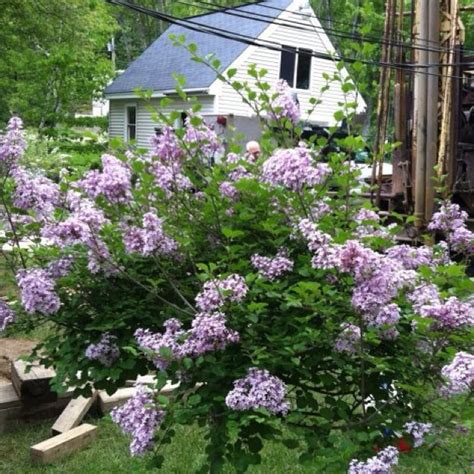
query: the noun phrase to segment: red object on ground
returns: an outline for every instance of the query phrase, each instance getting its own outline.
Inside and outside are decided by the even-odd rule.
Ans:
[[[409,452],[412,450],[412,446],[403,438],[401,438],[397,440],[397,442],[396,446],[400,452]]]

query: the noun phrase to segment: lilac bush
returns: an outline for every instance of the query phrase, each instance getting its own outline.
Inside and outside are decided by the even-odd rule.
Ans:
[[[112,419],[132,437],[131,452],[138,455],[171,440],[174,425],[201,425],[206,432],[208,458],[203,470],[216,471],[227,461],[242,471],[259,461],[263,441],[271,438],[301,451],[301,461],[317,460],[323,472],[392,472],[397,459],[395,436],[386,433],[407,432],[418,445],[428,428],[447,421],[439,393],[464,398],[472,391],[473,281],[465,276],[465,262],[473,248],[464,212],[454,204],[442,203],[429,229],[441,242],[417,247],[395,244],[398,223],[388,223],[358,195],[353,195],[354,181],[345,152],[322,157],[323,143],[302,141],[299,128],[290,126],[300,119],[287,88],[274,98],[257,74],[261,104],[254,108],[263,119],[276,112],[265,129],[258,148],[254,143],[246,155],[236,138],[223,139],[199,114],[200,104],[187,97],[188,109],[167,114],[157,111],[162,133],[154,137],[148,151],[121,145],[102,156],[100,169],[62,174],[59,182],[38,170],[27,169],[21,161],[24,148],[20,122],[14,118],[1,141],[1,172],[7,186],[1,189],[9,222],[0,241],[14,248],[9,262],[16,272],[20,301],[0,302],[0,330],[17,319],[32,328],[45,321],[54,329],[35,351],[42,363],[56,368],[55,387],[74,386],[77,393],[88,394],[94,389],[113,391],[129,381],[152,371],[157,383],[149,390],[142,387],[131,401],[113,412]],[[341,150],[364,148],[360,137],[350,136],[340,140]],[[178,386],[169,400],[158,393],[169,381]],[[366,461],[375,445],[385,448]],[[349,101],[345,114],[354,115]],[[249,91],[247,83],[237,89]],[[340,450],[341,435],[346,447]]]

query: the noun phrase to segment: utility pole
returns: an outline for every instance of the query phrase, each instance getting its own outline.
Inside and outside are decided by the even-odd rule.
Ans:
[[[378,102],[377,103],[377,124],[374,145],[374,159],[372,173],[372,190],[377,183],[376,197],[376,205],[380,207],[381,195],[381,190],[385,145],[389,111],[390,81],[391,72],[389,67],[383,65],[380,74]],[[384,31],[381,60],[385,65],[391,62],[392,43],[394,28],[396,0],[387,0],[385,16]]]
[[[416,50],[416,61],[414,91],[414,131],[415,135],[413,143],[414,148],[413,152],[415,164],[415,194],[414,211],[415,225],[417,229],[421,229],[424,224],[425,204],[425,192],[427,125],[427,83],[426,66],[428,62],[428,53],[425,48],[428,46],[429,20],[429,0],[417,0],[416,7],[416,21],[415,25],[417,36],[415,44],[420,48]]]
[[[428,74],[427,79],[427,110],[426,143],[425,198],[424,221],[429,222],[433,214],[434,210],[435,186],[434,179],[436,175],[435,168],[437,162],[438,148],[438,124],[439,70],[439,66],[430,66],[427,70]],[[440,60],[439,48],[440,44],[440,17],[438,0],[429,0],[428,23],[428,39],[429,41],[428,64],[439,64]]]

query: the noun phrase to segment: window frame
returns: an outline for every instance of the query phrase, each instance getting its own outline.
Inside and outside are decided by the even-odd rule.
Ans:
[[[311,49],[294,46],[286,45],[280,45],[284,48],[291,49],[295,50],[295,60],[294,67],[292,84],[288,84],[290,88],[300,91],[310,91],[312,82],[313,60],[313,56],[310,54],[310,62],[308,82],[308,88],[304,89],[296,87],[300,52],[307,52],[312,53],[313,51]],[[281,74],[282,56],[285,51],[282,49],[279,55],[279,68],[278,77],[281,81]]]
[[[132,140],[137,141],[137,132],[138,126],[137,128],[138,110],[138,104],[136,103],[127,103],[125,105],[124,116],[125,114],[124,127],[124,141],[129,144]],[[132,139],[130,137],[130,126],[131,126],[129,122],[129,109],[131,109],[132,108],[136,109],[135,110],[135,123],[133,124],[135,131],[135,137]]]

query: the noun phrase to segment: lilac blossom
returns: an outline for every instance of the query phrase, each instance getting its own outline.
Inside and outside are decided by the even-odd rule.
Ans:
[[[36,212],[39,217],[44,218],[49,217],[59,203],[60,197],[59,186],[55,183],[46,177],[41,175],[35,175],[29,171],[22,167],[16,167],[12,174],[15,181],[16,187],[13,197],[13,202],[16,207],[23,210],[32,210]]]
[[[244,166],[240,165],[238,165],[238,166],[231,170],[228,175],[229,176],[229,180],[233,182],[236,182],[242,179],[248,179],[252,177],[252,175]]]
[[[86,348],[85,355],[88,359],[93,360],[97,360],[103,365],[107,367],[111,367],[114,362],[119,358],[120,351],[116,343],[117,338],[109,333],[104,333],[98,343],[92,343]]]
[[[242,411],[263,408],[274,414],[280,414],[285,415],[288,413],[290,406],[289,402],[285,400],[287,393],[287,387],[280,379],[272,375],[268,371],[253,367],[249,369],[246,377],[234,381],[234,388],[230,391],[226,397],[225,402],[228,407],[237,411]]]
[[[440,231],[446,233],[452,232],[455,229],[464,226],[468,216],[466,212],[461,210],[459,205],[445,201],[441,205],[439,210],[433,216],[431,221],[428,226],[428,229],[434,231]]]
[[[193,320],[191,328],[187,331],[182,329],[182,325],[177,319],[170,319],[164,323],[165,333],[154,333],[148,330],[138,329],[135,334],[138,345],[159,370],[166,370],[172,360],[180,360],[185,357],[195,358],[207,352],[222,350],[229,345],[239,341],[238,332],[228,329],[225,315],[219,312],[209,313],[198,313]],[[162,353],[164,348],[170,351],[170,355],[165,357]]]
[[[51,278],[56,279],[61,278],[65,276],[69,273],[74,262],[74,258],[71,256],[66,256],[51,262],[47,265],[46,269]]]
[[[400,245],[397,245],[387,250],[387,256],[392,259],[400,261],[405,268],[414,270],[423,265],[431,266],[434,263],[433,258],[433,249],[427,246],[414,247],[404,244]]]
[[[203,312],[209,312],[217,309],[224,305],[227,300],[234,302],[242,302],[248,292],[248,288],[243,278],[235,273],[222,280],[215,279],[205,282],[202,290],[196,297],[196,306]]]
[[[294,94],[285,80],[279,80],[276,84],[271,92],[270,109],[270,117],[274,120],[279,120],[286,119],[290,120],[293,124],[297,124],[300,119],[300,109]]]
[[[0,163],[12,163],[17,161],[23,154],[27,145],[24,137],[23,126],[23,121],[18,117],[14,116],[9,119],[5,134],[0,136]]]
[[[164,163],[170,163],[177,162],[183,157],[183,150],[180,148],[179,141],[173,129],[169,126],[165,126],[159,135],[155,134],[151,139],[152,151],[152,155],[158,157]]]
[[[341,326],[341,332],[336,340],[335,347],[336,352],[344,352],[350,354],[354,354],[358,351],[360,346],[361,332],[359,327],[349,323],[342,323]]]
[[[87,268],[93,275],[102,272],[107,276],[117,274],[120,270],[113,264],[110,252],[105,242],[98,238],[92,239],[88,242],[88,263]]]
[[[446,301],[423,306],[421,316],[431,318],[435,320],[435,327],[445,329],[457,329],[466,327],[468,328],[474,326],[474,307],[470,304],[465,302],[461,302],[458,298],[453,296],[447,299]]]
[[[225,181],[221,183],[219,187],[219,191],[222,197],[235,201],[237,200],[239,196],[239,192],[238,191],[232,183],[228,181]]]
[[[424,437],[431,432],[432,428],[432,423],[425,423],[410,421],[412,422],[407,422],[404,426],[405,431],[410,434],[413,438],[414,442],[414,447],[421,447],[424,443]]]
[[[356,221],[359,225],[366,221],[370,221],[379,222],[380,220],[378,213],[373,210],[365,208],[361,208],[354,217],[355,223]]]
[[[331,212],[331,208],[327,202],[321,201],[312,206],[311,208],[311,212],[310,213],[314,220],[319,220],[325,215]]]
[[[437,305],[441,304],[441,297],[438,288],[434,284],[424,283],[414,288],[407,296],[408,299],[412,304],[414,311],[421,315],[425,315],[425,307],[428,307],[432,305]]]
[[[160,408],[156,406],[152,392],[148,389],[141,385],[137,387],[135,395],[127,402],[122,406],[114,409],[111,413],[112,420],[119,425],[123,432],[132,435],[132,441],[130,445],[131,454],[135,456],[142,454],[154,447],[154,436],[156,431],[163,421],[166,413]]]
[[[273,186],[282,186],[296,192],[300,191],[306,186],[311,187],[322,183],[330,172],[328,165],[321,163],[315,163],[312,158],[309,151],[306,147],[301,146],[293,149],[279,149],[263,163],[261,180]]]
[[[474,233],[465,227],[459,227],[454,229],[452,233],[449,235],[448,239],[451,246],[454,251],[459,253],[472,254],[474,253]]]
[[[400,319],[400,309],[397,305],[392,303],[382,307],[372,314],[367,314],[363,316],[369,327],[380,329],[379,330],[379,336],[383,339],[392,340],[398,337],[399,333],[395,326]]]
[[[318,230],[317,225],[308,219],[302,219],[298,224],[298,229],[302,235],[308,243],[308,248],[313,252],[318,252],[320,249],[328,246],[332,239],[330,235],[322,232]]]
[[[14,312],[7,303],[0,299],[0,332],[4,331],[8,325],[14,322],[16,318],[16,317]]]
[[[254,254],[251,258],[251,263],[258,271],[260,275],[272,281],[286,273],[292,271],[294,264],[292,260],[288,258],[288,250],[283,248],[277,252],[276,256],[272,258]]]
[[[364,462],[355,459],[350,462],[348,474],[390,474],[394,473],[393,467],[398,464],[398,450],[394,447],[390,446],[381,451],[375,456]]]
[[[442,376],[446,379],[446,383],[442,390],[442,392],[448,395],[456,395],[466,393],[473,389],[474,389],[474,355],[464,352],[458,352],[451,363],[443,367],[441,371]]]
[[[164,323],[165,333],[154,333],[147,329],[138,329],[135,333],[135,337],[140,348],[146,353],[149,358],[159,370],[166,370],[172,359],[178,360],[182,358],[182,342],[186,336],[186,332],[182,328],[181,322],[175,319],[169,319]],[[160,350],[165,348],[171,351],[171,359],[162,355]]]
[[[192,184],[188,177],[182,174],[180,165],[173,164],[167,165],[164,164],[159,161],[154,161],[151,165],[151,173],[154,177],[155,184],[164,192],[167,197],[171,197],[174,192],[185,190],[192,188]]]
[[[55,283],[46,270],[36,268],[26,270],[21,270],[17,275],[17,280],[21,295],[22,304],[26,312],[31,313],[39,312],[45,315],[50,315],[55,313],[59,310],[60,304],[60,300],[58,296],[55,292]]]
[[[127,164],[124,163],[113,155],[105,154],[101,156],[102,164],[102,172],[96,170],[92,170],[86,173],[85,177],[76,184],[85,191],[91,198],[95,198],[102,194],[110,203],[116,204],[125,203],[131,199],[131,172]]]
[[[185,121],[185,134],[183,139],[185,143],[187,143],[196,148],[207,158],[211,158],[218,154],[224,153],[224,148],[215,131],[202,119],[200,124],[196,126],[192,124],[192,117],[188,116]]]
[[[167,255],[174,254],[178,247],[177,242],[165,233],[163,227],[163,222],[154,212],[148,212],[143,215],[142,228],[134,227],[136,226],[126,227],[123,239],[127,253],[138,253],[144,256],[149,256],[154,254]]]

